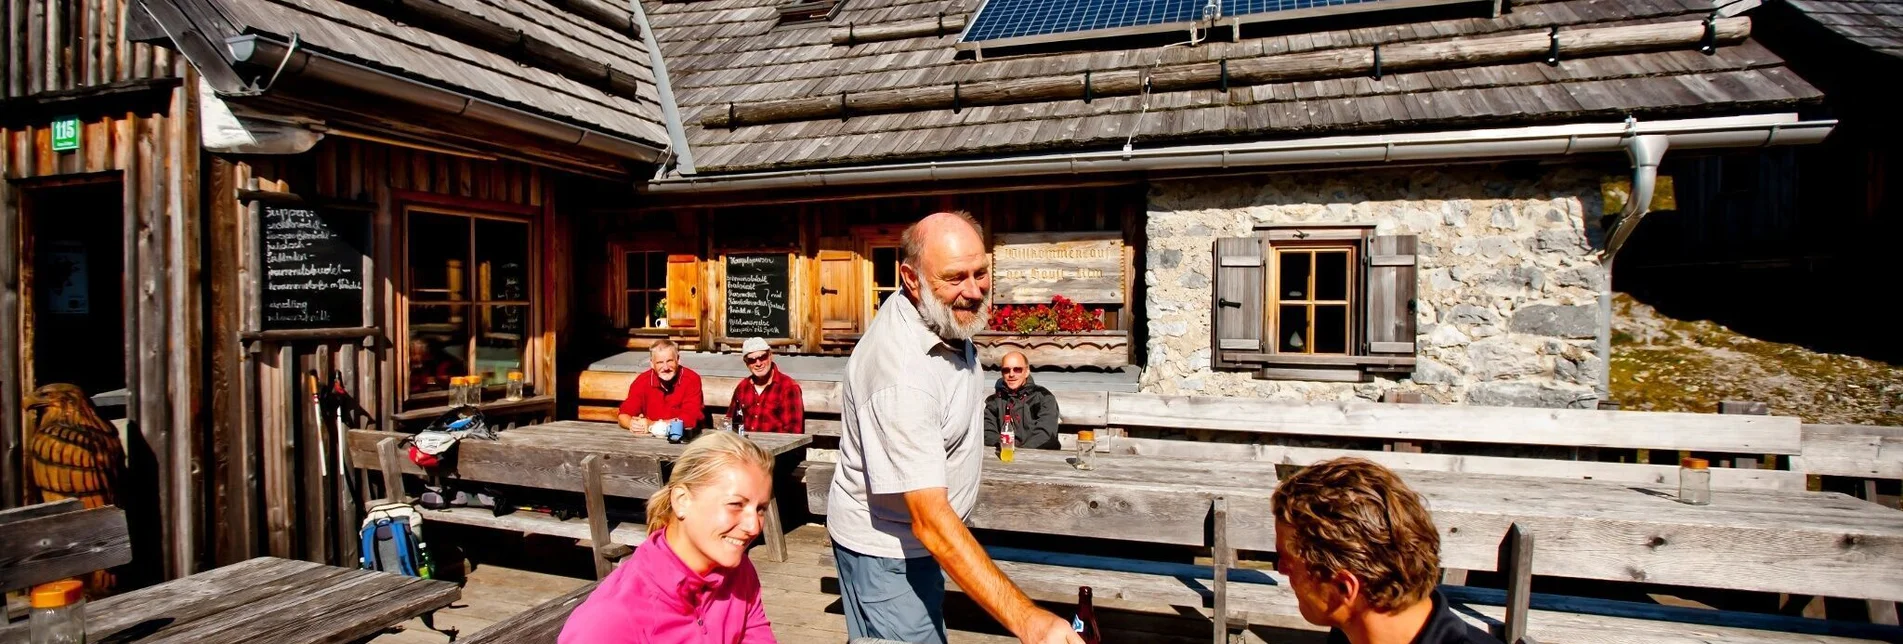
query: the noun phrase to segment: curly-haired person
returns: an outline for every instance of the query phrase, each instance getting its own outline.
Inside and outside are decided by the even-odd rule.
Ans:
[[[1361,458],[1340,458],[1312,465],[1279,485],[1273,496],[1278,571],[1287,576],[1305,621],[1330,628],[1329,644],[1425,644],[1500,643],[1497,639],[1457,618],[1435,587],[1440,573],[1438,533],[1421,497],[1386,468]]]

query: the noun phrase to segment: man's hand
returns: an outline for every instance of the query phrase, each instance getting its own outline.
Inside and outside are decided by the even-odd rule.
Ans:
[[[1025,644],[1082,644],[1083,640],[1072,628],[1071,623],[1050,612],[1039,609],[1025,616],[1019,630],[1013,633]]]

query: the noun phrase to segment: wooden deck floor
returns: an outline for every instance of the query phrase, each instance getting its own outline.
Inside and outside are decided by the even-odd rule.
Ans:
[[[839,604],[836,569],[823,561],[829,549],[823,526],[803,525],[788,534],[788,562],[768,562],[762,549],[755,548],[755,564],[761,576],[767,612],[777,639],[788,644],[840,644],[846,640],[846,623]],[[458,629],[464,637],[589,582],[586,573],[587,550],[565,545],[570,553],[541,546],[531,546],[527,556],[505,559],[503,563],[482,563],[483,554],[471,552],[478,563],[467,574],[460,600],[434,617],[438,629]],[[1118,640],[1140,640],[1150,644],[1195,644],[1209,641],[1207,618],[1100,609],[1100,624]],[[946,605],[950,644],[1006,644],[1016,641],[987,615],[958,593],[951,593]],[[381,644],[445,644],[448,636],[426,629],[420,620],[412,620],[371,641]],[[518,547],[507,539],[493,540],[493,531],[454,531],[455,538],[487,540],[474,550],[502,552]],[[1319,633],[1300,633],[1288,642],[1322,641]],[[1075,607],[1055,604],[1046,607],[1067,617]],[[526,570],[530,568],[558,570],[563,575]]]

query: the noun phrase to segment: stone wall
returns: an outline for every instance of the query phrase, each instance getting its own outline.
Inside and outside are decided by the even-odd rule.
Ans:
[[[1154,182],[1148,197],[1146,266],[1148,357],[1141,384],[1144,392],[1263,397],[1293,401],[1377,399],[1388,390],[1415,391],[1436,402],[1543,407],[1592,407],[1601,370],[1594,339],[1606,330],[1598,299],[1609,284],[1593,253],[1602,245],[1600,179],[1618,171],[1557,166],[1515,176],[1497,167],[1467,168],[1340,172]],[[1379,234],[1413,234],[1419,237],[1417,369],[1407,379],[1352,383],[1257,380],[1252,373],[1210,370],[1210,322],[1212,242],[1220,237],[1249,235],[1258,224],[1331,222],[1373,224]]]

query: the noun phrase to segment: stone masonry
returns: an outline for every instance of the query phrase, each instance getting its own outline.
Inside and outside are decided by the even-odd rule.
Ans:
[[[1140,388],[1145,392],[1258,397],[1290,401],[1377,399],[1388,390],[1415,391],[1436,402],[1503,406],[1592,407],[1601,370],[1594,339],[1608,327],[1600,315],[1599,298],[1609,284],[1595,253],[1602,246],[1600,180],[1609,173],[1580,167],[1541,167],[1539,174],[1515,178],[1499,168],[1479,166],[1442,169],[1351,171],[1152,183],[1148,199],[1146,266],[1148,357]],[[1419,236],[1417,368],[1409,378],[1358,383],[1257,380],[1248,372],[1210,370],[1211,245],[1216,238],[1250,235],[1257,225],[1307,222],[1371,223],[1379,234],[1413,234]]]

